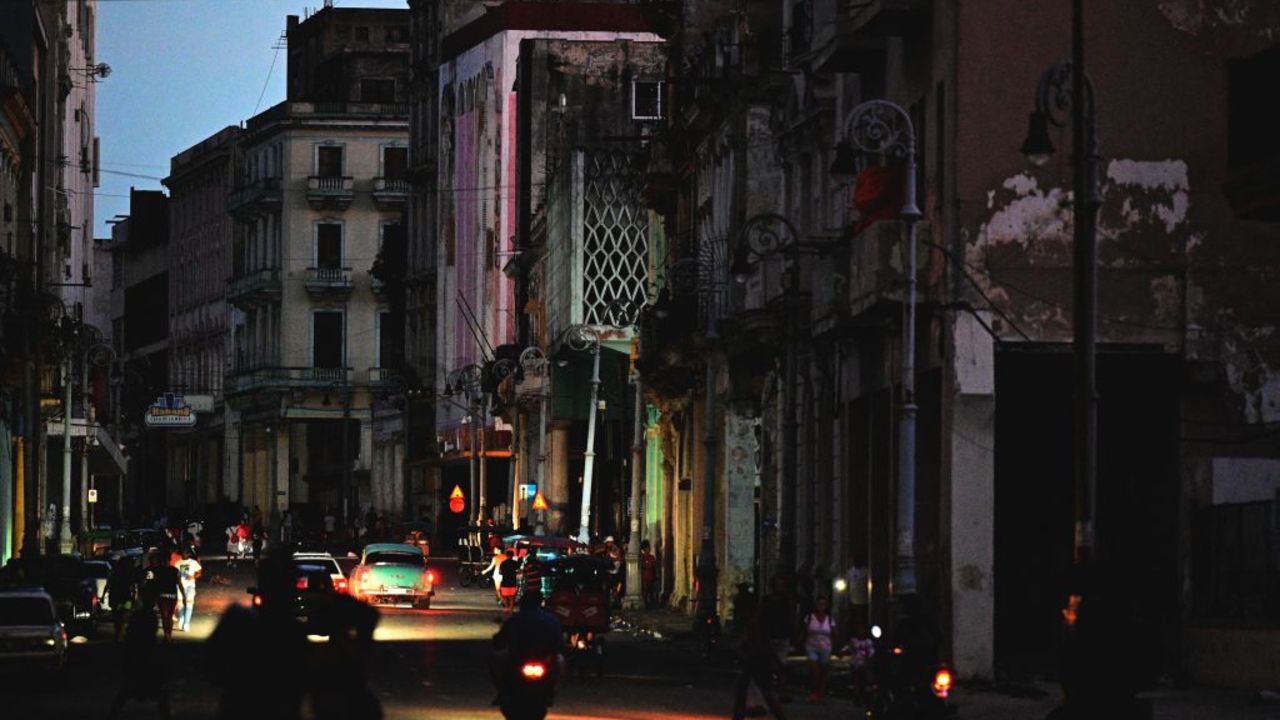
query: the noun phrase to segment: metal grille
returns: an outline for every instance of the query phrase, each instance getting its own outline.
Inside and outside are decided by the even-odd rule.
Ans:
[[[607,310],[614,302],[633,303],[638,306],[646,301],[648,219],[641,192],[643,178],[640,168],[624,151],[597,151],[588,154],[584,176],[583,317],[586,324],[599,325],[607,323]]]

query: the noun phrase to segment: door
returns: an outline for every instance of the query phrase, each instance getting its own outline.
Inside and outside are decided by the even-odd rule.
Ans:
[[[343,337],[343,313],[338,311],[321,311],[313,313],[313,367],[327,369],[336,369],[344,366]]]

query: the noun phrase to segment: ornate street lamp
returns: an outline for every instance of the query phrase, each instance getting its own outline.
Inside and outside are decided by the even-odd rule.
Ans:
[[[1073,546],[1076,564],[1084,564],[1094,552],[1096,522],[1097,406],[1096,388],[1097,264],[1096,237],[1096,216],[1101,203],[1098,182],[1097,111],[1093,87],[1086,73],[1076,71],[1082,64],[1082,47],[1075,47],[1073,59],[1050,66],[1042,74],[1037,88],[1034,111],[1030,114],[1028,133],[1021,149],[1029,162],[1036,167],[1046,165],[1055,150],[1048,131],[1050,126],[1063,127],[1066,112],[1070,110],[1073,135],[1073,244],[1074,250],[1073,313],[1076,397],[1075,428],[1075,524]],[[1078,6],[1074,14],[1078,23],[1081,15]],[[1078,30],[1075,44],[1082,45]]]
[[[585,324],[579,324],[568,327],[564,335],[564,344],[571,350],[578,352],[592,352],[592,371],[590,400],[586,446],[584,452],[584,465],[582,495],[580,507],[580,522],[577,538],[579,542],[586,544],[590,542],[590,521],[595,451],[595,434],[598,409],[598,400],[600,380],[600,338],[595,329]]]
[[[903,333],[902,374],[902,395],[899,407],[899,478],[897,510],[897,536],[892,594],[896,597],[916,594],[917,589],[914,546],[916,469],[915,465],[916,447],[915,359],[917,263],[916,223],[922,216],[916,200],[915,130],[907,112],[892,102],[876,99],[857,105],[844,119],[841,145],[847,145],[844,153],[839,146],[831,172],[838,177],[846,177],[853,165],[850,150],[901,161],[905,169],[904,201],[898,217],[907,225],[907,246],[906,291],[907,316]]]

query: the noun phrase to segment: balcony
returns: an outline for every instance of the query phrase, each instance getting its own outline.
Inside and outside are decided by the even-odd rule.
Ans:
[[[314,268],[307,268],[306,290],[313,295],[324,296],[340,296],[349,295],[352,290],[351,268]]]
[[[262,268],[228,279],[227,300],[242,310],[280,299],[281,289],[280,273],[278,268]]]
[[[375,177],[374,180],[373,199],[379,210],[396,210],[402,208],[407,201],[410,190],[410,182],[404,178]]]
[[[253,182],[235,189],[228,195],[228,211],[235,217],[249,219],[279,210],[282,202],[282,191],[280,178],[262,178]]]
[[[352,381],[352,368],[285,367],[261,365],[237,367],[227,376],[226,391],[228,395],[233,395],[270,390],[328,390],[337,386],[349,385]]]
[[[403,388],[403,381],[401,373],[398,369],[379,367],[372,367],[368,369],[368,383],[371,389],[386,391],[394,391]]]
[[[308,180],[307,199],[313,209],[345,210],[350,205],[354,198],[354,187],[353,178],[349,176],[310,176]]]
[[[877,37],[899,37],[913,34],[918,31],[925,29],[931,3],[929,0],[839,0],[839,32],[862,34]]]

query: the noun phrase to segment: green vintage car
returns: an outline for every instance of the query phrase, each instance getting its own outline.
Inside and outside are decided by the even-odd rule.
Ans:
[[[349,592],[355,597],[373,604],[409,605],[424,609],[429,608],[434,591],[435,574],[428,568],[427,557],[418,546],[400,543],[378,543],[365,546],[359,564],[352,571],[349,582]]]

